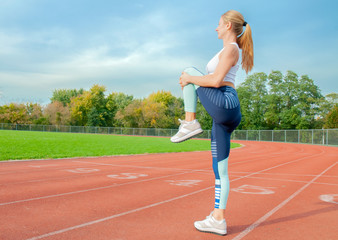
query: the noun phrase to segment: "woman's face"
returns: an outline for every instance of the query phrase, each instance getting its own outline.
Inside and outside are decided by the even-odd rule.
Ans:
[[[219,39],[223,39],[228,29],[228,24],[225,23],[222,17],[221,17],[219,21],[218,27],[216,29],[217,34],[218,32],[218,37]]]

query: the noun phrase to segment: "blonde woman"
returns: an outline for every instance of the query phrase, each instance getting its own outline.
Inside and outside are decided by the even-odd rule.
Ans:
[[[213,168],[215,176],[215,202],[214,209],[206,219],[201,221],[196,221],[194,224],[199,231],[208,232],[223,235],[227,234],[227,227],[225,219],[225,212],[229,191],[228,163],[228,159],[230,151],[230,138],[231,134],[239,124],[241,119],[240,105],[235,87],[235,81],[236,73],[239,67],[240,49],[242,50],[241,66],[248,73],[253,67],[253,44],[251,30],[249,25],[238,11],[230,10],[221,16],[218,27],[216,29],[219,39],[223,39],[223,47],[209,62],[206,67],[207,75],[203,75],[201,72],[194,68],[185,69],[180,78],[180,84],[183,89],[183,95],[186,115],[180,126],[178,133],[171,138],[171,141],[176,143],[184,141],[202,132],[201,127],[196,118],[196,114],[197,96],[198,96],[202,104],[213,119],[213,124],[211,138],[211,147],[213,163]]]

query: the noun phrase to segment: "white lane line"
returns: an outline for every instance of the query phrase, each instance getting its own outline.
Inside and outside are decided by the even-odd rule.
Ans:
[[[252,173],[248,175],[246,175],[242,177],[238,178],[238,180],[240,179],[247,178],[253,175],[257,175],[256,174],[264,172],[278,167],[286,165],[292,163],[297,162],[301,160],[303,160],[307,158],[312,158],[317,157],[324,154],[325,152],[323,151],[322,153],[315,155],[305,157],[294,160],[284,163],[277,165],[273,167],[268,168],[257,172]]]
[[[134,168],[149,169],[153,169],[170,170],[187,171],[195,171],[195,169],[186,169],[172,168],[160,167],[142,166],[124,165],[117,164],[101,163],[96,162],[78,161],[72,161],[74,162],[90,164],[97,165],[108,166],[121,167]]]
[[[111,216],[104,218],[96,220],[82,224],[63,229],[35,237],[27,239],[28,240],[36,240],[62,233],[72,230],[92,225],[98,223],[116,218],[122,216],[132,213],[133,213],[146,209],[160,205],[170,202],[199,193],[210,189],[214,188],[214,186],[212,186],[200,190],[183,195],[173,198],[159,202],[142,207]]]
[[[114,187],[117,185],[115,184],[111,185],[98,188],[89,189],[72,192],[65,193],[53,195],[46,196],[28,199],[20,200],[4,203],[0,203],[0,206],[18,203],[31,201],[43,199],[68,195],[98,190]],[[312,157],[316,157],[323,154],[325,152],[322,152],[322,153],[294,160],[281,164],[256,172],[238,178],[232,181],[240,180],[241,179],[263,172],[279,167],[285,165],[302,160],[308,158]],[[154,180],[152,179],[144,179],[146,180],[142,180],[134,182],[128,183],[129,184],[143,181]],[[175,174],[174,175],[177,175],[182,174],[195,172],[195,169],[194,171]],[[159,177],[157,178],[153,178],[155,179],[159,179],[164,177]],[[110,165],[108,164],[103,164],[102,162],[102,165]],[[173,175],[167,175],[169,176],[163,176],[166,177],[171,176]]]
[[[230,163],[229,166],[251,162],[259,160],[266,160],[265,157],[266,159],[267,154],[263,155],[254,155],[250,158],[246,160],[235,162]],[[270,160],[272,158],[277,158],[283,156],[287,156],[287,153],[283,152],[283,153],[270,154],[269,156]],[[298,152],[297,151],[297,155],[304,156],[311,156],[312,154],[305,153],[301,154]]]
[[[170,199],[149,205],[136,209],[125,212],[115,215],[100,219],[92,221],[78,225],[67,228],[52,232],[42,235],[28,239],[26,240],[35,240],[66,232],[72,230],[88,226],[93,224],[98,223],[115,218],[121,216],[139,211],[156,206],[160,205],[161,204],[169,202],[189,196],[206,190],[213,189],[214,189],[214,185],[188,194],[183,195]],[[252,173],[246,176],[240,177],[236,179],[230,180],[230,182],[233,182],[245,178],[243,177],[248,177],[255,174],[265,171],[290,163],[297,161],[295,160],[291,161],[277,166],[262,170],[255,173]]]
[[[274,175],[272,176],[277,175],[288,176],[292,176],[309,177],[314,177],[318,175],[304,174],[296,174],[280,173],[262,173],[263,176],[263,174],[266,175]],[[229,174],[237,174],[235,173],[241,174],[241,173],[245,174],[252,173],[250,172],[243,172],[233,171],[229,171]],[[338,178],[338,176],[334,175],[325,175],[325,177],[334,178]]]
[[[182,172],[184,173],[180,173],[162,176],[153,178],[136,181],[126,182],[128,183],[123,183],[119,184],[115,183],[111,185],[95,188],[88,189],[70,192],[52,195],[45,196],[27,199],[19,200],[10,202],[0,203],[0,206],[8,205],[13,204],[38,200],[56,197],[58,197],[75,194],[87,192],[94,191],[111,188],[125,185],[154,180],[170,177],[185,174],[190,172]]]
[[[270,178],[266,177],[248,177],[246,178],[255,179],[269,180],[276,181],[280,181],[291,182],[304,183],[308,183],[308,181],[293,180],[289,179]],[[330,183],[314,182],[312,183],[315,184],[325,185],[332,186],[338,186],[338,184]],[[237,175],[231,174],[230,177],[239,177],[242,175]],[[315,176],[317,176],[316,174]]]
[[[272,215],[284,206],[290,201],[294,198],[311,184],[324,174],[326,172],[336,165],[338,163],[336,162],[322,172],[301,188],[294,193],[289,197],[273,209],[267,213],[262,217],[259,219],[254,223],[248,227],[233,239],[234,240],[239,240],[243,238],[271,216]]]

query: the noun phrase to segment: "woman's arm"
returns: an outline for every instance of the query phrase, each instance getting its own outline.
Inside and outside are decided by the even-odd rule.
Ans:
[[[182,87],[190,83],[196,84],[196,85],[204,87],[213,87],[218,88],[222,86],[223,86],[223,81],[227,73],[228,73],[232,66],[233,66],[237,63],[238,57],[238,51],[236,46],[231,44],[230,44],[220,53],[219,58],[219,62],[216,68],[214,73],[212,74],[201,76],[192,76],[184,72],[182,74],[180,78],[180,83]]]

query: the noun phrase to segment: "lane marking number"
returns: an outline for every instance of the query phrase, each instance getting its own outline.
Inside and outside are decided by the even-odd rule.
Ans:
[[[44,165],[29,165],[29,167],[33,167],[38,168],[44,167],[59,166],[58,164],[48,164]]]
[[[168,181],[171,185],[182,186],[187,187],[191,187],[197,185],[199,185],[197,184],[203,181],[201,180],[166,180],[167,183]]]
[[[148,176],[147,174],[133,173],[121,173],[119,174],[108,175],[106,176],[110,178],[121,179],[135,179],[140,177],[144,177]]]
[[[272,194],[275,192],[268,188],[275,188],[273,187],[265,187],[249,185],[243,185],[237,188],[232,189],[232,191],[233,191],[246,194]]]
[[[88,173],[100,171],[99,169],[85,168],[75,168],[77,169],[67,170],[66,171],[74,173]]]
[[[324,195],[320,195],[319,198],[321,200],[325,202],[331,203],[338,204],[338,194],[328,194]]]

